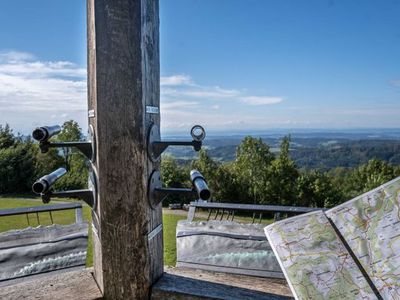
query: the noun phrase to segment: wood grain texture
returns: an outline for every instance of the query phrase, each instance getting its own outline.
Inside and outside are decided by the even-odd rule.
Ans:
[[[167,268],[165,273],[153,287],[152,290],[151,299],[157,300],[172,299],[241,299],[255,299],[286,300],[293,299],[289,288],[284,280],[262,278],[203,271],[183,268]],[[26,280],[20,283],[0,288],[0,299],[47,299],[51,300],[66,299],[86,300],[93,299],[101,299],[102,296],[92,275],[93,269],[89,268],[84,270],[52,274],[43,274],[33,280]]]
[[[162,222],[161,213],[161,206],[154,210],[150,208],[147,198],[147,188],[149,176],[153,170],[159,167],[159,163],[152,163],[148,158],[146,141],[149,124],[154,123],[159,125],[159,115],[145,114],[146,105],[159,106],[159,7],[158,0],[88,0],[88,76],[89,110],[94,110],[96,116],[89,121],[95,129],[97,140],[97,157],[94,168],[99,178],[99,203],[95,212],[99,222],[93,222],[98,235],[94,239],[95,276],[107,299],[141,299],[148,298],[150,285],[163,273],[162,252],[162,233],[149,241],[147,235]]]
[[[102,299],[102,295],[93,277],[90,269],[84,269],[79,271],[66,272],[44,276],[42,276],[33,280],[26,280],[17,284],[3,287],[0,288],[0,299],[4,300],[8,299],[12,300],[19,299],[30,299],[53,300],[63,300],[67,299],[86,300]]]
[[[288,300],[293,298],[290,289],[284,280],[229,274],[197,270],[185,268],[167,268],[163,276],[153,287],[151,299],[155,300],[168,299],[174,300],[183,299],[197,300],[198,299],[235,299],[239,300],[252,299]]]

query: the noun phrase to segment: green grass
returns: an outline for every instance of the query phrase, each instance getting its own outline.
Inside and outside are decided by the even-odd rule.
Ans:
[[[186,218],[185,216],[169,214],[163,214],[163,227],[164,249],[164,264],[170,266],[175,266],[176,262],[176,230],[177,222]]]

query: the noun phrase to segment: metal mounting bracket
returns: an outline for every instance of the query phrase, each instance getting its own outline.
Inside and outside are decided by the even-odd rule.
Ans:
[[[204,128],[199,125],[194,126],[191,131],[193,139],[192,141],[161,141],[160,132],[158,126],[154,124],[151,124],[148,135],[147,142],[147,147],[149,156],[152,161],[155,162],[159,159],[160,155],[170,146],[192,146],[195,151],[199,151],[202,146],[202,141],[205,137],[205,132]],[[200,134],[195,136],[195,131],[200,130]]]
[[[149,180],[148,189],[148,197],[151,208],[155,209],[168,195],[172,194],[176,194],[195,195],[196,191],[192,189],[184,188],[163,188],[160,173],[160,172],[156,170],[152,172]]]
[[[81,151],[92,163],[94,163],[96,158],[96,138],[93,126],[91,125],[90,124],[89,129],[91,137],[91,141],[66,142],[48,142],[47,140],[43,141],[41,141],[39,145],[42,154],[43,153],[47,153],[49,149],[49,148],[62,147],[60,148],[67,147],[74,147]]]
[[[89,184],[88,182],[89,187],[88,189],[74,190],[68,191],[52,192],[48,192],[41,194],[41,196],[43,203],[49,203],[53,197],[66,198],[73,198],[81,200],[88,204],[94,211],[97,206],[97,177],[93,169],[89,174]]]

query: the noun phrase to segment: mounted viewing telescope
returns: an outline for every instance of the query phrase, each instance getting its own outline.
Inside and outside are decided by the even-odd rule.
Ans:
[[[161,141],[160,134],[159,130],[157,126],[153,124],[150,129],[148,137],[148,152],[150,157],[152,161],[156,161],[165,150],[170,146],[193,146],[195,151],[199,151],[202,146],[202,142],[206,136],[205,130],[201,125],[196,125],[192,127],[190,133],[193,139],[192,141]]]
[[[42,142],[46,141],[53,136],[58,134],[60,133],[62,129],[61,126],[57,125],[53,125],[55,126],[49,126],[39,127],[34,130],[32,134],[32,137],[36,140],[40,142]]]
[[[49,191],[50,187],[60,178],[68,172],[65,168],[59,168],[51,173],[42,177],[35,182],[32,186],[32,190],[37,194],[43,194]]]
[[[193,185],[194,190],[197,192],[199,199],[203,200],[207,200],[211,197],[211,193],[203,176],[199,171],[195,170],[191,170],[190,174],[190,178]]]
[[[39,147],[42,153],[47,153],[49,150],[49,148],[59,147],[63,148],[64,147],[74,147],[81,151],[87,158],[93,162],[95,158],[95,137],[93,133],[94,132],[92,126],[89,127],[92,138],[91,142],[87,141],[67,142],[49,142],[48,140],[52,137],[60,133],[62,129],[58,124],[53,126],[45,126],[36,128],[32,133],[32,137],[39,142]]]
[[[40,195],[42,199],[43,203],[49,203],[52,197],[65,198],[75,198],[83,201],[87,203],[92,208],[96,205],[97,189],[97,185],[95,176],[94,172],[89,172],[89,189],[85,189],[77,190],[54,192],[50,191],[50,189],[58,179],[59,179],[67,173],[66,168],[59,168],[53,172],[38,179],[32,186],[33,192]]]
[[[149,200],[152,207],[154,208],[161,202],[170,194],[191,195],[195,195],[201,200],[205,201],[211,199],[211,193],[205,180],[203,176],[200,172],[196,170],[192,170],[190,173],[190,177],[192,184],[192,188],[163,188],[159,171],[154,171],[151,176],[150,180],[149,189]]]

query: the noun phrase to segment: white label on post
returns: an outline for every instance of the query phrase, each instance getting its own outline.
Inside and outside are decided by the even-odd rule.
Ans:
[[[159,108],[154,106],[146,106],[146,113],[154,114],[158,114],[159,112]]]
[[[89,110],[88,112],[88,116],[89,118],[93,118],[95,115],[95,111],[93,110]]]

